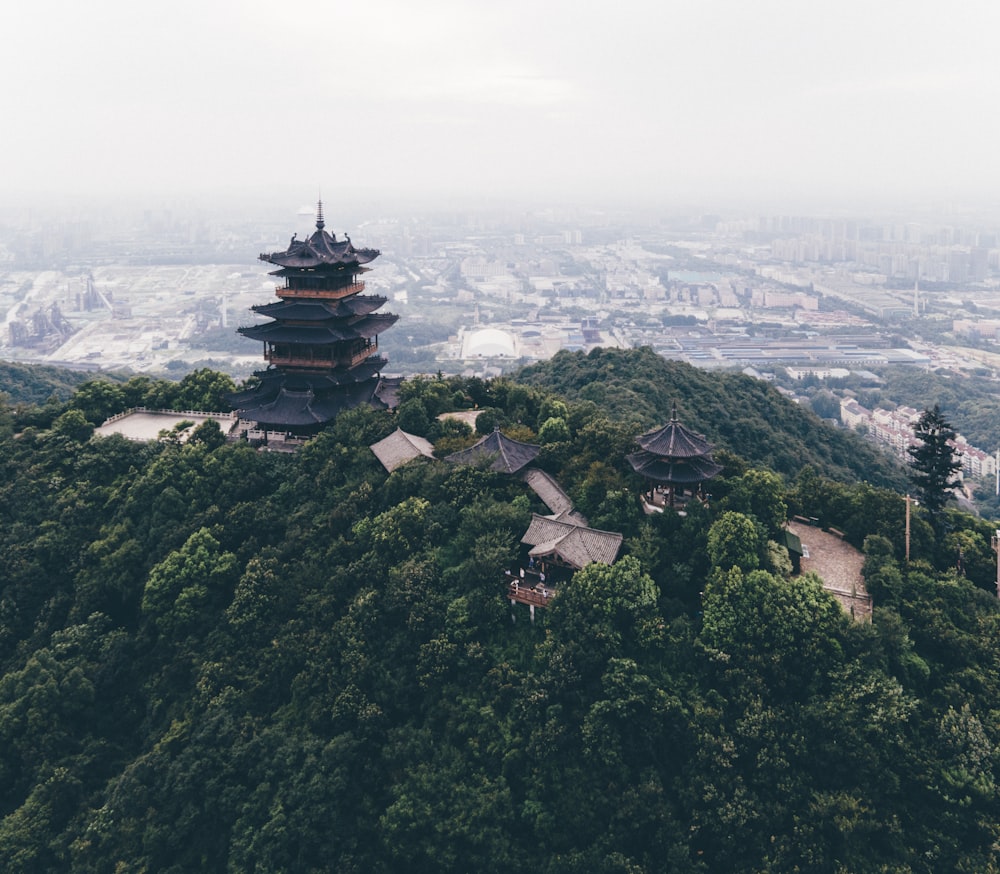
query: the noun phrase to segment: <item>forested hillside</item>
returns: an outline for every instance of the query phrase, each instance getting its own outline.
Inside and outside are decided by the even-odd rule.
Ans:
[[[98,872],[512,871],[517,872],[988,872],[998,870],[997,746],[1000,741],[1000,613],[992,589],[991,525],[949,510],[933,521],[915,508],[909,564],[904,559],[902,498],[872,483],[898,476],[865,455],[860,442],[824,426],[753,382],[656,362],[645,351],[559,357],[518,380],[428,379],[405,382],[397,414],[356,409],[293,455],[255,451],[203,426],[188,443],[90,438],[108,405],[178,392],[188,400],[226,387],[204,370],[172,388],[145,379],[118,386],[88,382],[67,404],[0,414],[0,870]],[[436,420],[441,411],[482,409],[477,426],[541,444],[540,465],[558,479],[593,526],[625,534],[622,559],[579,571],[534,623],[505,599],[501,571],[514,566],[531,512],[547,512],[522,482],[484,469],[421,459],[387,474],[368,447],[400,425],[429,438],[441,456],[477,439],[462,424]],[[666,420],[675,401],[685,423],[724,445],[711,505],[646,517],[636,501],[642,486],[624,459],[637,433]],[[812,576],[794,577],[775,539],[788,512],[815,516],[866,549],[866,578],[876,604],[872,624],[853,623]]]
[[[0,389],[9,404],[42,404],[51,398],[64,401],[71,395],[77,386],[93,378],[92,374],[44,365],[28,364],[0,361]]]
[[[904,478],[885,455],[853,434],[824,426],[813,414],[786,399],[765,383],[734,371],[704,371],[681,362],[667,361],[648,348],[639,350],[597,349],[587,355],[562,351],[549,361],[523,369],[519,377],[523,382],[549,390],[573,400],[594,402],[605,414],[649,429],[669,419],[672,403],[678,403],[680,419],[712,440],[753,462],[794,477],[807,464],[837,479],[870,481],[875,484],[903,489]]]

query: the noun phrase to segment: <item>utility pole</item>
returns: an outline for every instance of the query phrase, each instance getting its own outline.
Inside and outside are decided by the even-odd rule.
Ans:
[[[996,581],[997,595],[998,599],[1000,599],[1000,529],[996,529],[995,535],[991,539],[991,545],[993,549],[997,554],[997,583]]]
[[[910,558],[910,537],[911,527],[910,523],[911,517],[911,503],[917,503],[919,502],[908,494],[905,497],[906,508],[905,513],[905,560],[908,565]]]

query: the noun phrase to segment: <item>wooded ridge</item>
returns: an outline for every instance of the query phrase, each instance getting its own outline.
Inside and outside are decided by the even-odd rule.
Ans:
[[[759,381],[665,361],[648,350],[561,354],[512,378],[408,379],[395,412],[354,409],[294,454],[257,451],[202,425],[187,442],[92,439],[93,426],[127,406],[215,409],[232,382],[207,370],[170,384],[144,378],[85,382],[66,399],[4,401],[0,414],[0,869],[21,872],[357,871],[652,872],[986,872],[998,870],[997,746],[1000,739],[1000,630],[992,524],[946,507],[935,519],[912,507],[909,562],[904,561],[905,472],[853,433],[831,429]],[[621,559],[579,570],[532,623],[504,597],[503,570],[515,566],[531,514],[548,512],[521,478],[420,458],[388,474],[369,447],[399,427],[431,441],[439,458],[469,446],[479,436],[440,412],[478,408],[477,430],[541,445],[536,464],[555,478],[594,528],[624,534]],[[711,483],[709,504],[646,516],[637,498],[644,486],[625,460],[639,434],[667,421],[674,403],[684,424],[711,440],[724,472]],[[853,622],[810,574],[794,576],[778,538],[791,515],[811,516],[865,551],[865,580],[875,602],[872,623]]]

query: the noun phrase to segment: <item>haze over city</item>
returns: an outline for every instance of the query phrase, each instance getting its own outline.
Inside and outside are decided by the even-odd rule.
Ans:
[[[253,196],[297,205],[321,191],[327,202],[506,198],[717,207],[851,209],[998,203],[1000,168],[994,154],[1000,135],[1000,59],[994,45],[1000,10],[992,1],[805,4],[788,0],[690,3],[634,0],[612,5],[517,0],[497,5],[442,2],[298,3],[288,8],[265,2],[183,2],[153,6],[110,0],[81,5],[60,0],[39,8],[7,3],[0,12],[3,138],[0,142],[0,196],[9,204],[126,199],[155,205],[170,197],[240,201]]]

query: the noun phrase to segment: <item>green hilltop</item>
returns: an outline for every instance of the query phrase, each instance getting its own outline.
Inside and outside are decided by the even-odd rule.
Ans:
[[[509,378],[418,378],[403,383],[397,412],[353,409],[294,454],[257,451],[202,425],[186,443],[170,435],[153,444],[91,434],[116,407],[169,405],[208,410],[232,384],[206,370],[171,384],[135,377],[123,383],[85,382],[68,400],[0,408],[0,869],[20,872],[414,872],[922,872],[998,870],[1000,631],[990,524],[948,508],[935,519],[914,507],[909,562],[904,561],[904,474],[852,433],[833,430],[761,382],[664,361],[647,350],[563,354]],[[548,512],[520,478],[421,458],[388,473],[368,447],[400,427],[431,440],[439,457],[469,446],[479,435],[439,413],[478,408],[477,429],[541,445],[537,465],[556,478],[593,527],[625,535],[619,561],[578,570],[534,621],[506,600],[502,572],[518,565],[520,540],[533,514]],[[723,468],[708,504],[646,516],[637,499],[643,486],[625,460],[637,435],[668,420],[674,403],[684,424],[708,437]],[[813,516],[865,551],[865,580],[875,605],[871,624],[852,621],[812,574],[794,576],[777,542],[787,515]]]
[[[889,487],[904,488],[905,478],[886,456],[851,432],[827,427],[811,413],[781,395],[765,382],[730,370],[705,371],[680,362],[665,360],[650,349],[626,350],[598,348],[588,354],[561,351],[550,361],[523,369],[518,380],[558,394],[572,401],[591,401],[606,415],[648,429],[667,421],[676,402],[681,419],[719,445],[725,447],[755,465],[763,466],[792,477],[807,465],[834,479],[863,480]]]

